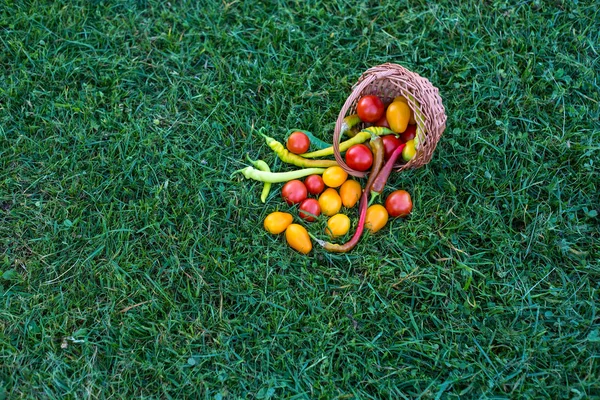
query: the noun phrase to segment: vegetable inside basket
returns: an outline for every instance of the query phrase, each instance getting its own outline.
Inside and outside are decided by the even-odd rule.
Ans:
[[[369,172],[358,171],[349,167],[340,153],[339,145],[342,127],[345,117],[356,113],[356,106],[359,99],[363,96],[373,94],[379,96],[385,104],[389,104],[396,96],[404,96],[409,106],[414,112],[417,128],[415,140],[416,146],[416,155],[408,162],[397,166],[395,171],[400,171],[406,168],[418,168],[428,163],[439,140],[446,126],[446,115],[438,89],[432,85],[430,81],[407,69],[397,64],[386,63],[369,69],[363,73],[354,86],[352,92],[341,109],[335,126],[333,140],[334,155],[338,164],[350,175],[361,178]]]

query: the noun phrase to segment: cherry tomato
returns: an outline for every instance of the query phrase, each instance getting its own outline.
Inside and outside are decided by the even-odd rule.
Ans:
[[[416,149],[414,139],[407,141],[402,153],[402,156],[403,160],[407,162],[411,160],[416,154]]]
[[[321,209],[321,213],[327,216],[331,216],[338,213],[341,208],[342,204],[341,198],[336,190],[332,188],[328,188],[321,194],[318,200]]]
[[[385,114],[381,116],[381,118],[374,123],[375,126],[390,128],[390,127]]]
[[[308,254],[312,249],[312,243],[308,234],[307,230],[302,226],[298,224],[290,224],[285,231],[285,235],[287,243],[294,249],[304,254]]]
[[[367,208],[366,216],[365,227],[373,233],[375,233],[385,226],[388,220],[388,213],[386,209],[383,205],[379,204],[374,204]]]
[[[284,232],[288,226],[292,223],[293,219],[292,215],[288,213],[282,212],[273,212],[266,217],[263,223],[264,227],[269,233],[274,234],[278,234]]]
[[[308,193],[315,195],[317,195],[323,192],[325,185],[323,179],[318,175],[311,175],[307,177],[306,177],[304,181],[304,183],[307,189]]]
[[[332,188],[336,188],[343,184],[346,180],[348,176],[347,172],[339,166],[333,166],[326,169],[323,174],[322,178],[325,184],[326,185]]]
[[[299,208],[300,212],[299,213],[300,217],[304,219],[309,222],[315,221],[315,217],[319,216],[321,211],[319,203],[316,199],[308,198],[301,202]]]
[[[359,182],[354,180],[348,180],[342,184],[339,190],[339,192],[343,205],[348,208],[352,208],[356,204],[360,198],[362,194],[362,190],[361,186]]]
[[[325,230],[327,234],[333,237],[343,236],[349,231],[350,227],[350,221],[349,217],[343,214],[336,214],[329,219],[327,223],[327,227]]]
[[[413,125],[417,123],[416,122],[413,109],[411,107],[410,112],[409,124]],[[393,99],[395,100],[392,101],[400,101],[405,102],[408,106],[408,103],[407,99],[403,96],[399,96]]]
[[[400,101],[396,101],[391,103],[388,107],[386,111],[386,117],[391,129],[397,133],[401,133],[405,131],[408,125],[410,117],[410,109],[408,105],[404,102]]]
[[[402,140],[398,138],[394,135],[386,135],[381,137],[384,147],[384,159],[387,160],[389,159],[396,148],[403,144]]]
[[[300,131],[296,131],[291,134],[287,140],[286,145],[287,149],[291,152],[295,154],[302,154],[307,152],[310,146],[310,140],[307,135]]]
[[[384,113],[385,109],[384,103],[382,101],[378,96],[374,95],[368,95],[360,98],[357,104],[357,113],[359,117],[363,122],[367,122],[372,123],[380,119]]]
[[[373,156],[371,151],[367,145],[361,144],[355,144],[349,148],[346,152],[345,156],[345,160],[349,167],[355,170],[362,171],[366,171],[370,169],[373,162]]]
[[[409,215],[412,210],[413,206],[410,194],[404,190],[397,190],[389,194],[385,202],[385,207],[390,216],[395,217],[405,217]]]
[[[299,180],[291,180],[284,185],[281,192],[283,198],[288,204],[292,204],[299,203],[307,198],[307,189],[305,185]]]
[[[402,141],[406,143],[410,140],[414,139],[416,135],[416,125],[408,125],[405,131],[404,132],[400,134]]]

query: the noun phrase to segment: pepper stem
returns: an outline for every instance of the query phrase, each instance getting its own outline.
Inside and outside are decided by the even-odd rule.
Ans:
[[[263,137],[263,138],[269,140],[267,139],[272,139],[272,138],[262,132],[262,129],[258,131],[258,134]]]
[[[232,172],[230,176],[230,179],[233,179],[234,175],[238,174],[239,173],[240,173],[244,174],[244,170],[245,171],[247,167],[245,168],[243,168]]]
[[[372,190],[370,191],[371,197],[369,201],[367,207],[369,207],[373,204],[374,200],[381,194],[378,192],[376,192]]]
[[[316,243],[322,247],[325,247],[326,242],[323,240],[319,239],[312,234],[311,232],[308,232],[310,238],[312,238]]]

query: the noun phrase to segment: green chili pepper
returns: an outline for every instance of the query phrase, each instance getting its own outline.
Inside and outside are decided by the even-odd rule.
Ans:
[[[258,160],[254,161],[247,154],[247,158],[250,163],[254,165],[254,167],[261,171],[270,172],[270,168],[267,163],[262,160]],[[272,184],[268,182],[264,182],[263,189],[261,195],[261,200],[264,204],[266,201],[266,199],[270,191],[271,187]]]
[[[318,149],[321,149],[326,148],[330,146],[330,144],[323,141],[316,137],[315,135],[308,131],[299,129],[291,129],[286,135],[286,139],[294,132],[301,132],[305,134],[310,140],[310,144]]]
[[[347,150],[352,146],[356,144],[364,143],[371,138],[372,134],[379,136],[390,134],[394,134],[393,130],[383,127],[370,127],[365,129],[358,133],[352,138],[340,143],[340,152],[343,152]],[[332,146],[324,149],[300,155],[305,158],[314,158],[328,156],[333,155],[334,151]]]
[[[320,168],[327,168],[333,166],[338,166],[337,162],[333,160],[308,160],[301,156],[292,153],[287,150],[283,144],[272,138],[261,133],[260,133],[265,139],[270,148],[273,150],[282,161],[293,165],[305,168],[309,168],[313,167]]]
[[[231,175],[231,177],[237,173],[241,173],[248,179],[252,179],[263,182],[272,183],[278,183],[285,182],[314,174],[322,174],[327,168],[308,168],[286,172],[268,172],[259,170],[249,165],[248,167],[235,171]]]
[[[354,137],[359,131],[360,124],[361,120],[357,114],[353,114],[344,118],[340,133],[349,137]]]

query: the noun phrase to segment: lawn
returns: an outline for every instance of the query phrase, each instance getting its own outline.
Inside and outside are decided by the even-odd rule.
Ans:
[[[600,398],[600,6],[597,1],[350,1],[230,1],[0,1],[0,398],[253,398],[336,399],[465,398]],[[412,193],[415,208],[409,218],[392,220],[381,232],[365,236],[348,255],[330,254],[316,247],[307,257],[289,248],[282,237],[263,231],[262,221],[269,212],[289,209],[280,198],[281,184],[275,184],[266,204],[259,202],[262,184],[229,174],[247,165],[246,154],[266,161],[274,171],[288,171],[256,133],[261,129],[282,141],[288,129],[303,128],[328,141],[340,109],[363,70],[385,62],[397,63],[429,79],[440,91],[448,117],[446,129],[428,166],[392,175],[384,194],[402,188]]]

